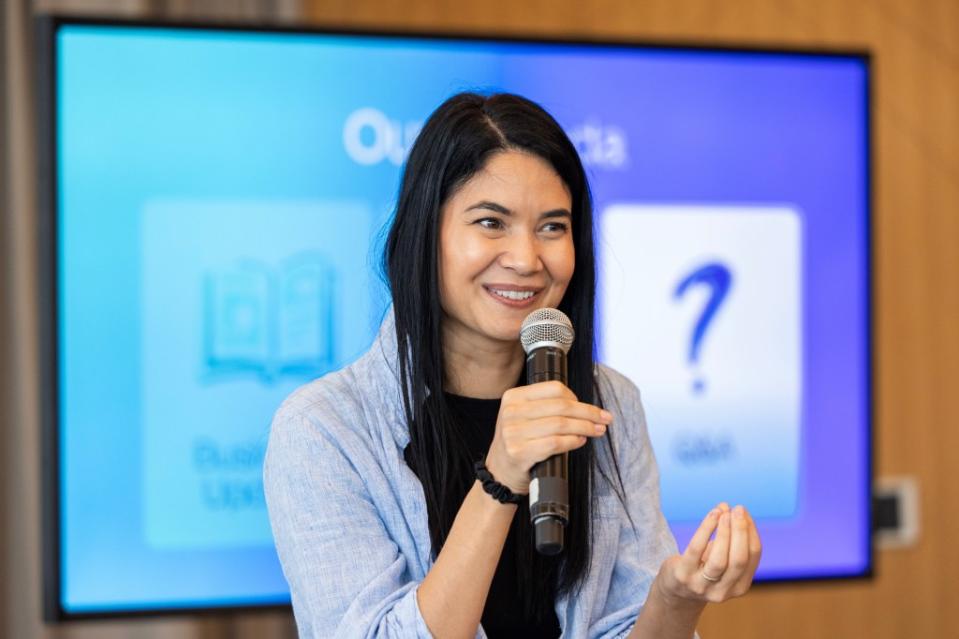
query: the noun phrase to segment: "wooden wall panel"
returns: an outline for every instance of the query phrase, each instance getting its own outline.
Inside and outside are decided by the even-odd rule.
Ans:
[[[877,475],[913,475],[919,480],[922,512],[920,544],[912,549],[879,552],[874,581],[760,586],[743,599],[707,609],[700,628],[709,639],[774,637],[787,639],[950,637],[959,634],[949,614],[959,601],[959,484],[955,469],[959,468],[959,2],[952,0],[679,0],[611,1],[419,0],[303,0],[307,20],[317,25],[420,30],[445,30],[495,34],[534,34],[738,44],[869,48],[874,53],[874,204],[876,288],[876,357]]]

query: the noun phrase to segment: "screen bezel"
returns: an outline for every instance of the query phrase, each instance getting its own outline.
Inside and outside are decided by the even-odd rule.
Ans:
[[[57,34],[61,27],[75,25],[123,28],[150,28],[220,32],[304,35],[365,36],[393,39],[570,45],[601,49],[607,47],[711,53],[734,53],[821,58],[844,58],[861,63],[865,74],[864,109],[865,141],[865,218],[866,328],[866,469],[867,565],[861,572],[762,579],[756,585],[806,584],[847,580],[868,580],[874,578],[875,552],[872,536],[872,491],[875,451],[875,317],[874,238],[872,216],[874,192],[872,55],[868,50],[718,43],[697,41],[544,36],[540,35],[369,29],[323,25],[300,26],[221,22],[97,18],[50,14],[36,16],[36,70],[38,178],[38,330],[41,437],[42,589],[44,619],[53,622],[63,621],[290,610],[290,604],[215,605],[110,609],[92,612],[70,612],[62,606],[61,560],[59,396],[58,268],[57,251],[59,239],[57,197]]]

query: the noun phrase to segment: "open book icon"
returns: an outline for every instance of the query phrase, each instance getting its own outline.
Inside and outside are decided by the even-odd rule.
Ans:
[[[318,252],[303,252],[274,267],[255,260],[241,259],[231,268],[207,272],[204,279],[203,330],[203,357],[206,376],[216,378],[253,374],[265,381],[272,381],[281,376],[315,378],[331,369],[335,361],[336,330],[333,307],[336,277],[334,268]]]

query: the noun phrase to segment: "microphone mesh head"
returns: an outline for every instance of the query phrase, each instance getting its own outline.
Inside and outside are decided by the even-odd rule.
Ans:
[[[520,333],[520,340],[527,355],[535,348],[546,346],[554,346],[562,349],[564,353],[568,352],[574,340],[574,333],[572,325],[568,317],[559,310],[551,308],[542,308],[534,311],[526,317],[521,326]]]

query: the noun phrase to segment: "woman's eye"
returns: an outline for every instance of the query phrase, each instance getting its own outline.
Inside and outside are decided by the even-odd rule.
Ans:
[[[564,223],[556,222],[552,222],[546,224],[542,227],[544,231],[548,233],[559,234],[564,232],[568,230],[568,225]]]
[[[478,224],[485,229],[498,230],[503,228],[503,225],[500,219],[494,218],[481,218],[474,223]]]

